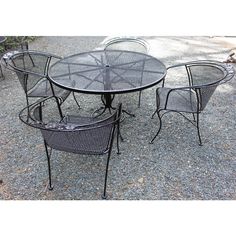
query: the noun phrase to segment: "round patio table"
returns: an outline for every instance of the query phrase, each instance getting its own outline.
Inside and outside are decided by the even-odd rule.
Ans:
[[[157,84],[163,80],[166,74],[166,68],[164,64],[156,58],[146,54],[131,51],[115,50],[99,50],[97,51],[93,51],[76,54],[63,58],[52,65],[49,70],[49,79],[58,86],[76,92],[92,94],[98,94],[102,95],[102,101],[104,105],[102,114],[107,109],[113,109],[112,104],[115,94],[119,94],[139,91],[148,88]]]

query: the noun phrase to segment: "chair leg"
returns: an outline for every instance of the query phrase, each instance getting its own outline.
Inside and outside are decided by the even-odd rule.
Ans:
[[[79,109],[81,109],[81,108],[78,101],[77,100],[75,96],[75,94],[76,93],[72,92],[73,97]]]
[[[200,137],[199,123],[199,113],[197,113],[197,128],[199,140],[199,145],[202,146],[201,135]]]
[[[0,63],[0,68],[1,76],[4,80],[5,78],[5,76],[4,76],[1,64]]]
[[[153,114],[152,113],[151,119],[153,119],[155,114],[157,113],[157,108]]]
[[[158,135],[161,130],[162,126],[162,122],[161,117],[159,113],[161,111],[156,111],[157,114],[160,122],[159,127],[159,128],[156,134],[150,142],[150,144],[153,144],[153,142]]]
[[[54,96],[54,97],[56,101],[59,114],[62,120],[64,116],[63,115],[62,111],[61,106],[63,102],[63,100],[59,97]]]
[[[117,127],[117,154],[121,154],[119,146],[119,138],[123,143],[124,139],[121,134],[120,129],[120,124],[118,124]]]
[[[156,93],[156,107],[157,107],[153,114],[152,113],[151,119],[153,119],[155,114],[159,112],[158,111],[160,105],[158,99],[157,101],[158,96],[157,98],[158,95]],[[163,87],[164,85],[164,80],[163,82]]]
[[[104,185],[104,189],[102,197],[102,199],[107,199],[106,189],[107,183],[108,172],[109,164],[111,153],[112,148],[111,147],[108,153],[107,161],[106,166],[105,178]]]
[[[117,129],[117,135],[116,144],[117,150],[117,154],[120,155],[120,151],[119,138],[119,133]]]
[[[43,105],[40,101],[40,105],[39,116],[41,122],[43,120],[42,115],[42,107]]]
[[[48,147],[45,140],[44,139],[44,143],[47,159],[48,164],[48,168],[49,182],[49,190],[53,190],[52,182],[51,177],[51,169],[50,160],[50,156],[51,156],[48,151]]]
[[[26,100],[28,113],[27,118],[27,123],[29,120],[30,111],[29,108],[29,101],[27,95],[26,96]]]
[[[139,91],[139,96],[138,107],[140,107],[141,103],[141,91]]]

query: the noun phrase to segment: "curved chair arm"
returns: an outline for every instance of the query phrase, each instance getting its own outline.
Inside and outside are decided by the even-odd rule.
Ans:
[[[194,89],[202,88],[212,86],[218,85],[227,82],[233,78],[235,74],[235,70],[234,69],[231,65],[217,61],[213,60],[196,60],[198,61],[193,61],[181,63],[167,67],[167,71],[174,68],[181,67],[185,67],[186,69],[187,75],[189,80],[190,80],[191,74],[189,70],[192,66],[207,66],[218,67],[224,74],[220,80],[214,82],[209,84],[195,85],[191,85],[191,88]],[[187,88],[188,88],[188,86],[184,87]]]
[[[213,60],[193,60],[195,61],[190,61],[177,64],[169,66],[168,68],[167,66],[167,70],[173,68],[183,66],[199,65],[205,65],[207,64],[212,65],[210,64],[214,65],[217,65],[222,67],[222,65],[226,65],[226,63],[223,63],[219,61]]]
[[[23,108],[19,113],[19,119],[24,123],[29,126],[38,128],[40,127],[38,126],[43,124],[44,123],[35,117],[36,116],[35,112],[40,106],[40,105],[53,98],[55,99],[56,103],[59,103],[58,99],[59,99],[58,97],[54,96],[50,96],[48,97],[39,99],[35,102]],[[62,117],[61,121],[64,117],[63,113],[62,115],[61,115],[59,110],[59,113]],[[26,112],[27,114],[27,115],[25,114]]]
[[[119,122],[121,118],[122,105],[120,102],[117,107],[116,112],[114,114],[108,117],[101,120],[97,120],[92,122],[88,124],[87,124],[75,125],[77,126],[70,128],[69,126],[68,131],[79,131],[88,130],[96,128],[102,128],[102,127],[117,123],[118,122]],[[105,122],[111,118],[111,116],[114,116],[116,113],[116,119],[111,122],[100,125],[100,124]],[[67,120],[66,122],[64,119],[61,121],[66,123],[64,124],[67,124]],[[65,119],[67,118],[65,115]]]
[[[169,70],[180,67],[185,66],[186,68],[187,63],[181,63],[177,64],[169,66],[166,68],[168,74],[168,70]],[[165,83],[166,77],[163,79],[163,83],[162,87],[164,87]]]
[[[17,71],[25,74],[29,74],[38,76],[43,77],[47,77],[49,65],[52,58],[59,59],[60,59],[64,58],[57,55],[45,52],[38,51],[34,50],[23,50],[18,52],[17,52],[10,55],[5,62],[8,68],[9,69],[13,71]],[[16,57],[20,57],[25,55],[29,55],[29,58],[30,56],[33,63],[33,61],[32,56],[34,55],[43,56],[47,58],[45,66],[45,69],[43,74],[28,70],[24,68],[17,67],[14,62],[14,60]]]
[[[51,127],[47,127],[48,124],[36,117],[40,116],[37,114],[42,104],[51,99],[55,99],[57,103],[58,102],[58,98],[54,96],[50,96],[50,97],[40,99],[26,107],[21,110],[19,114],[19,119],[25,124],[38,129],[55,131],[61,131],[64,127],[63,131],[67,132],[68,131],[79,131],[90,130],[96,128],[102,128],[102,127],[117,123],[120,121],[122,108],[122,103],[118,104],[117,109],[115,113],[108,117],[101,120],[98,120],[92,121],[87,124],[77,124],[73,127],[69,125],[67,127],[67,124],[69,124],[68,120],[69,116],[67,114],[66,116],[62,115],[62,119],[61,119],[57,122],[52,123],[55,124],[60,124],[61,128],[61,129],[56,130],[56,128]],[[111,116],[115,116],[113,121],[108,123],[105,122],[111,118]],[[28,111],[28,116],[25,116],[24,113],[27,113]],[[101,124],[101,123],[105,123],[106,124]]]
[[[47,52],[40,51],[34,50],[22,50],[22,51],[18,53],[20,54],[25,53],[29,53],[37,55],[43,55],[49,57],[53,57],[58,59],[62,59],[64,57],[60,56],[59,56],[55,54]]]

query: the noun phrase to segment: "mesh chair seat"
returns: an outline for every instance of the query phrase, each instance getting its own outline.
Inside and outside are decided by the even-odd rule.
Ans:
[[[48,79],[44,78],[42,78],[35,86],[28,91],[27,90],[27,95],[30,97],[48,97],[53,96],[53,93],[49,82]],[[55,96],[62,98],[64,100],[69,96],[70,92],[69,90],[64,90],[58,87],[55,87],[54,85],[54,92]]]
[[[197,111],[197,102],[196,93],[195,91],[190,89],[186,90],[173,90],[170,88],[162,87],[157,90],[157,95],[159,99],[159,110],[163,109],[170,110],[177,110],[180,112],[185,112],[196,113]],[[167,96],[169,96],[168,101],[167,103]]]

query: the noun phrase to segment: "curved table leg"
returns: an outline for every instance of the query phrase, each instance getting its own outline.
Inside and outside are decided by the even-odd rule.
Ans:
[[[95,118],[99,117],[100,116],[105,113],[105,112],[108,108],[110,114],[111,114],[111,110],[115,110],[116,108],[112,106],[112,103],[115,97],[115,95],[113,94],[104,94],[101,96],[101,100],[104,106],[99,108],[92,113],[92,117]],[[130,116],[135,117],[135,115],[123,109],[122,108],[122,112],[125,113]],[[95,115],[97,113],[99,113],[99,114]],[[100,113],[99,112],[100,111],[101,111]]]

